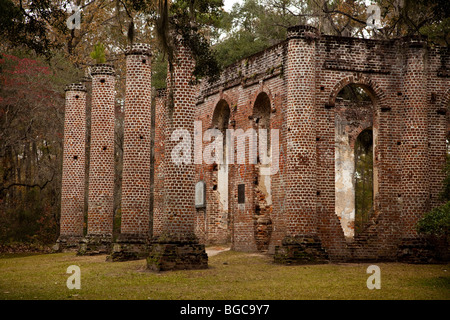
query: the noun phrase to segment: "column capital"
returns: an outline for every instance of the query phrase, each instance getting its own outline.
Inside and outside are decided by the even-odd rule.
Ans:
[[[64,91],[76,91],[87,92],[86,86],[81,83],[71,83],[65,87]]]
[[[295,25],[297,26],[292,26],[287,29],[287,38],[288,40],[295,39],[300,39],[313,40],[317,39],[320,35],[318,29],[312,26],[306,25]]]
[[[132,45],[127,47],[125,53],[126,56],[131,55],[141,55],[152,56],[152,49],[151,45],[143,43],[136,43]]]
[[[99,75],[109,75],[114,76],[115,74],[115,70],[113,66],[109,64],[96,64],[91,67],[91,74],[92,76]]]

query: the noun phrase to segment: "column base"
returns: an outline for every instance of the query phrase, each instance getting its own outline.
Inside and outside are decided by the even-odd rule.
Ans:
[[[294,236],[296,237],[289,236],[284,238],[281,246],[275,246],[274,262],[281,264],[319,264],[328,263],[328,256],[325,250],[322,246],[319,237],[315,235],[311,236],[304,235],[306,236]]]
[[[106,260],[111,262],[126,261],[145,259],[149,253],[149,248],[148,239],[143,236],[137,235],[121,234],[116,241],[112,246],[111,254],[107,258]]]
[[[83,236],[67,235],[61,235],[57,240],[55,245],[52,248],[53,252],[69,252],[78,251],[80,242],[83,238]]]
[[[205,246],[203,244],[199,244],[197,240],[176,240],[170,241],[165,237],[159,237],[161,238],[152,240],[149,250],[149,255],[147,258],[147,268],[156,272],[174,270],[185,270],[204,269],[208,268],[208,257],[205,250]]]
[[[445,238],[440,239],[421,237],[414,237],[410,238],[403,238],[398,246],[397,261],[402,262],[415,264],[428,263],[433,263],[448,262],[450,257],[448,242]]]
[[[91,255],[106,254],[110,254],[111,250],[112,242],[112,235],[108,234],[109,235],[88,235],[80,241],[80,246],[77,255]]]

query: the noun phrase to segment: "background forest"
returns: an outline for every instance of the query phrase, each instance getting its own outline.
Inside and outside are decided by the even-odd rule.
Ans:
[[[64,111],[64,88],[68,83],[79,81],[96,61],[91,56],[95,46],[101,44],[106,62],[114,65],[117,73],[116,104],[116,189],[115,217],[120,222],[120,197],[125,66],[124,51],[131,42],[151,43],[154,49],[152,64],[154,89],[164,88],[167,71],[173,56],[171,30],[187,38],[196,59],[196,78],[214,79],[225,66],[285,39],[287,27],[298,24],[310,24],[327,34],[368,38],[387,39],[413,34],[427,37],[430,44],[448,46],[450,42],[450,2],[446,0],[380,0],[374,1],[348,0],[241,0],[229,12],[224,11],[222,0],[145,0],[76,0],[71,2],[63,0],[0,0],[0,159],[0,252],[19,244],[38,248],[55,242],[58,236],[59,221]],[[368,4],[377,4],[380,9],[380,28],[372,28],[367,10]],[[71,17],[75,12],[71,5],[79,6],[80,28],[73,28]],[[450,201],[450,178],[446,182],[443,200]],[[89,101],[87,130],[89,135]],[[86,151],[89,156],[89,136]]]

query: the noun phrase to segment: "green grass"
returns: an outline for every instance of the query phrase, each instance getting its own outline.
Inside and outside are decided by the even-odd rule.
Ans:
[[[0,256],[0,299],[191,299],[210,299],[214,300],[231,299],[247,299],[251,300],[264,299],[389,299],[450,299],[450,265],[412,265],[396,263],[375,263],[381,268],[381,290],[369,290],[365,283],[370,274],[365,273],[369,264],[339,264],[292,266],[274,265],[270,256],[228,251],[209,258],[209,269],[203,270],[164,272],[159,274],[146,271],[145,260],[111,263],[105,261],[105,256],[79,257],[72,253],[37,255]],[[68,290],[65,284],[69,275],[66,271],[69,265],[78,265],[81,270],[81,290]]]

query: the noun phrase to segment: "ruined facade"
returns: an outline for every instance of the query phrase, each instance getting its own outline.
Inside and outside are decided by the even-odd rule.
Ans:
[[[443,177],[448,129],[448,106],[450,98],[449,52],[412,37],[383,41],[321,35],[313,27],[297,26],[289,29],[286,40],[226,68],[218,81],[195,86],[191,84],[192,60],[187,50],[180,50],[174,78],[167,84],[175,86],[173,98],[164,91],[157,92],[155,99],[154,165],[153,212],[147,211],[154,221],[148,233],[149,266],[156,261],[169,261],[166,268],[186,267],[180,260],[187,261],[188,267],[195,265],[205,266],[204,244],[231,243],[234,250],[267,252],[273,254],[277,263],[303,262],[385,260],[425,261],[432,248],[415,232],[415,223],[426,212],[440,204],[438,197]],[[250,129],[269,129],[264,149],[271,158],[270,164],[247,148],[242,152],[237,152],[237,140],[223,140],[223,162],[210,164],[202,161],[180,166],[171,159],[173,149],[183,143],[203,142],[203,147],[212,141],[208,129],[215,129],[226,137],[227,131],[246,133]],[[364,139],[370,163],[370,203],[365,205],[366,218],[358,222],[357,180],[360,176],[355,148]],[[350,85],[363,89],[370,99],[356,103],[342,98],[339,93]],[[205,204],[195,206],[195,184],[200,181],[204,182]],[[127,146],[129,154],[151,154],[138,140]],[[135,88],[137,97],[147,97],[140,103],[150,102],[147,92],[150,86],[147,80]],[[146,201],[141,201],[141,208],[135,208],[124,218],[134,220],[149,208]],[[172,137],[176,128],[187,130],[193,140],[187,141]],[[130,198],[136,204],[147,197],[149,191],[143,182],[144,188]],[[129,227],[125,233],[140,233],[136,224],[125,224]],[[147,159],[143,159],[136,175],[147,170]],[[150,111],[143,111],[142,124],[148,125]],[[124,160],[124,174],[135,164]],[[192,149],[192,159],[206,154]],[[266,167],[277,168],[270,174],[261,174]],[[127,73],[127,86],[137,74]],[[91,233],[89,216],[97,213],[88,211],[88,237]],[[95,174],[91,169],[89,179],[95,181]],[[70,120],[72,113],[66,113],[66,125]],[[130,191],[122,189],[123,198]],[[71,91],[66,91],[69,104]],[[111,218],[106,212],[103,217],[107,220]],[[61,217],[71,215],[66,210]]]

